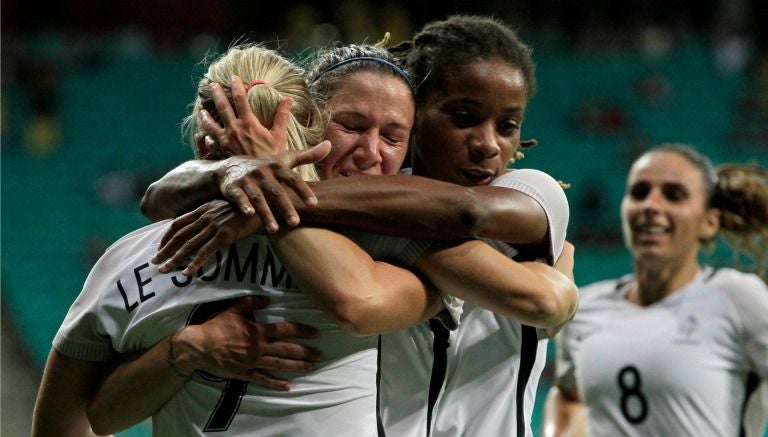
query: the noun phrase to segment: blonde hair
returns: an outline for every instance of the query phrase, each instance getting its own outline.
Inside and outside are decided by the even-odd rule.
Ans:
[[[214,82],[221,85],[231,103],[232,99],[230,85],[233,74],[239,76],[246,85],[256,80],[264,82],[247,88],[246,95],[251,108],[262,124],[268,127],[272,125],[275,110],[282,97],[292,97],[292,103],[288,126],[288,150],[305,150],[310,146],[318,143],[324,138],[325,128],[323,120],[305,82],[303,70],[273,50],[267,49],[257,44],[243,44],[232,47],[225,53],[211,62],[205,74],[198,83],[197,96],[192,105],[191,113],[183,120],[182,127],[183,133],[188,137],[195,149],[195,137],[202,132],[201,123],[201,110],[205,109],[220,125],[222,121],[213,101],[209,85]],[[319,180],[315,168],[311,164],[296,168],[304,180]],[[209,158],[220,159],[224,157],[221,150],[214,150]]]

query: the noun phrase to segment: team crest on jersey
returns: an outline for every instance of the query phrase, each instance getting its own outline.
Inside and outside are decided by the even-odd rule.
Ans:
[[[685,317],[683,317],[679,320],[678,325],[677,334],[673,340],[674,343],[679,344],[699,344],[700,341],[697,335],[701,324],[698,318],[694,314],[690,314]]]

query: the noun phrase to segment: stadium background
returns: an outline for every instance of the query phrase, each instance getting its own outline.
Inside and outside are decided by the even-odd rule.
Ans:
[[[3,326],[2,435],[26,435],[34,392],[23,388],[25,377],[35,386],[55,332],[92,265],[107,246],[127,232],[148,223],[138,211],[138,201],[146,185],[192,154],[181,141],[178,126],[193,96],[196,65],[207,51],[223,51],[235,38],[269,42],[295,57],[333,41],[374,43],[388,30],[394,43],[408,38],[425,23],[455,13],[491,14],[513,25],[535,50],[539,90],[529,107],[522,135],[540,140],[518,166],[539,168],[572,185],[567,192],[571,206],[569,238],[577,247],[576,280],[581,284],[627,272],[631,266],[621,242],[618,207],[623,188],[623,177],[633,156],[651,144],[670,141],[692,143],[710,155],[716,163],[741,160],[768,165],[768,28],[758,26],[758,17],[768,16],[768,2],[743,0],[667,1],[488,0],[431,2],[329,0],[312,2],[285,1],[271,3],[239,0],[143,0],[128,2],[81,0],[46,2],[7,0],[2,3],[2,311]],[[730,262],[730,254],[719,248],[709,258],[712,263]],[[138,426],[121,436],[147,436],[147,426]],[[20,360],[23,373],[18,375],[9,363]],[[547,374],[539,386],[542,395],[550,385]],[[538,429],[541,404],[537,404],[534,427]]]

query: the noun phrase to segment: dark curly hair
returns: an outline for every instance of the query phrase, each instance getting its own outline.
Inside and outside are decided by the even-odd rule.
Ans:
[[[424,96],[428,95],[432,87],[440,83],[457,66],[480,60],[498,57],[520,69],[525,80],[528,99],[536,93],[535,68],[532,56],[532,49],[522,42],[515,31],[503,22],[489,16],[455,15],[443,20],[429,23],[414,37],[413,41],[405,41],[389,49],[398,60],[407,67],[417,87],[416,92],[417,103],[423,102]]]

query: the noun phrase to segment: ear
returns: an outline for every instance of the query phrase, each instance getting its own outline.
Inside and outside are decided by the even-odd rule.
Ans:
[[[701,226],[700,232],[700,236],[703,240],[710,241],[715,237],[718,232],[720,227],[720,223],[721,211],[716,208],[710,208],[705,214]]]

